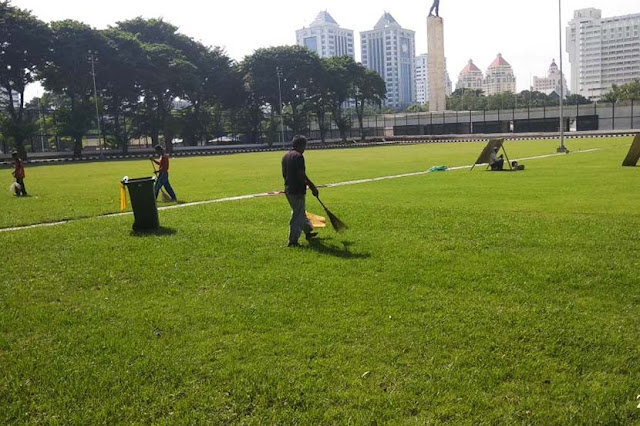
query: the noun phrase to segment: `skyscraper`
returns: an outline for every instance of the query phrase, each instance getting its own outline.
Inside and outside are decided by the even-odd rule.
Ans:
[[[406,108],[414,103],[416,97],[414,60],[415,56],[415,31],[403,29],[390,14],[385,12],[372,31],[361,32],[361,42],[362,64],[368,68],[378,72],[386,84],[387,94],[386,105],[396,109]]]
[[[423,54],[415,57],[416,97],[415,103],[423,105],[429,101],[428,67],[428,54]],[[448,97],[452,92],[452,83],[446,68],[446,59],[445,62],[445,93]]]
[[[592,8],[578,10],[574,12],[574,18],[569,23],[566,36],[566,45],[571,67],[571,91],[584,96],[592,100],[598,100],[611,89],[612,84],[620,85],[631,82],[640,77],[640,14],[636,14],[607,18],[602,18],[601,10]]]
[[[555,91],[560,96],[560,81],[561,77],[559,68],[554,59],[550,66],[546,77],[541,77],[533,76],[533,90],[544,93],[547,95],[549,95]],[[566,80],[563,75],[562,79],[564,90],[566,95],[567,89],[567,85]]]
[[[310,50],[315,52],[321,57],[347,56],[355,58],[354,51],[354,31],[341,28],[331,15],[326,11],[321,11],[308,28],[304,28],[296,31],[297,45],[306,47]]]
[[[516,79],[511,65],[498,53],[497,57],[488,68],[486,74],[483,87],[485,94],[489,96],[506,92],[516,93]]]

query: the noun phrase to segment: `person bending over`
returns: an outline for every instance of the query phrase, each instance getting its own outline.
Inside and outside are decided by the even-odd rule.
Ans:
[[[24,162],[20,157],[18,152],[12,152],[13,165],[14,169],[12,173],[14,177],[17,184],[20,185],[20,189],[16,191],[16,196],[27,196],[27,194],[24,182],[25,174],[25,166]]]
[[[157,197],[162,187],[164,187],[171,198],[171,201],[177,201],[175,193],[171,186],[169,182],[169,155],[165,151],[163,147],[157,144],[154,149],[155,149],[156,154],[160,156],[158,160],[151,158],[149,159],[159,166],[157,177],[154,188],[155,193],[155,197]]]

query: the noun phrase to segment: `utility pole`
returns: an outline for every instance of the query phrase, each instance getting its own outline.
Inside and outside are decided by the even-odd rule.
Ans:
[[[94,65],[97,60],[97,56],[98,52],[89,50],[88,55],[91,65],[91,72],[93,80],[93,84],[95,105],[97,122],[98,134],[98,141],[99,155],[100,159],[104,159],[103,149],[103,145],[101,139],[101,131],[99,111],[98,104],[97,92],[95,70],[95,65]]]
[[[281,66],[277,66],[276,71],[278,79],[279,104],[280,110],[280,121],[281,129],[280,136],[282,147],[285,150],[284,133],[283,109],[282,94],[281,81],[283,74]]]
[[[560,129],[560,145],[557,150],[558,153],[566,153],[567,151],[564,142],[564,111],[563,107],[564,99],[564,85],[563,80],[564,76],[563,71],[563,62],[562,23],[562,0],[558,0],[559,6],[559,44],[560,50],[559,54],[560,62],[560,97],[559,101]]]

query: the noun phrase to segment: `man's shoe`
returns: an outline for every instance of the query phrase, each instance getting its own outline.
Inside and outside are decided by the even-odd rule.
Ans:
[[[290,242],[287,247],[301,247],[301,245],[299,243],[295,242]]]
[[[307,240],[310,240],[316,237],[319,234],[316,232],[309,232],[305,234]]]

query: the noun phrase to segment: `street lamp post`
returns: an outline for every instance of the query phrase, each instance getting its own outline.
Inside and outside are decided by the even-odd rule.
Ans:
[[[562,0],[558,0],[559,6],[559,43],[560,73],[560,97],[559,101],[560,129],[560,145],[557,150],[558,153],[566,153],[567,149],[564,143],[564,111],[563,107],[564,99],[564,85],[563,80],[564,76],[563,71],[563,54],[562,31]]]
[[[281,142],[283,149],[285,148],[284,135],[283,107],[282,98],[281,80],[283,75],[281,66],[277,66],[276,71],[278,79],[279,104],[280,110],[280,123],[281,127],[280,136]]]
[[[103,152],[103,148],[101,140],[101,131],[99,111],[98,104],[97,92],[95,72],[95,65],[94,65],[97,60],[97,51],[93,51],[89,50],[88,55],[91,65],[91,72],[93,80],[93,84],[95,105],[97,122],[98,130],[98,139],[99,157],[102,159],[104,156]]]

